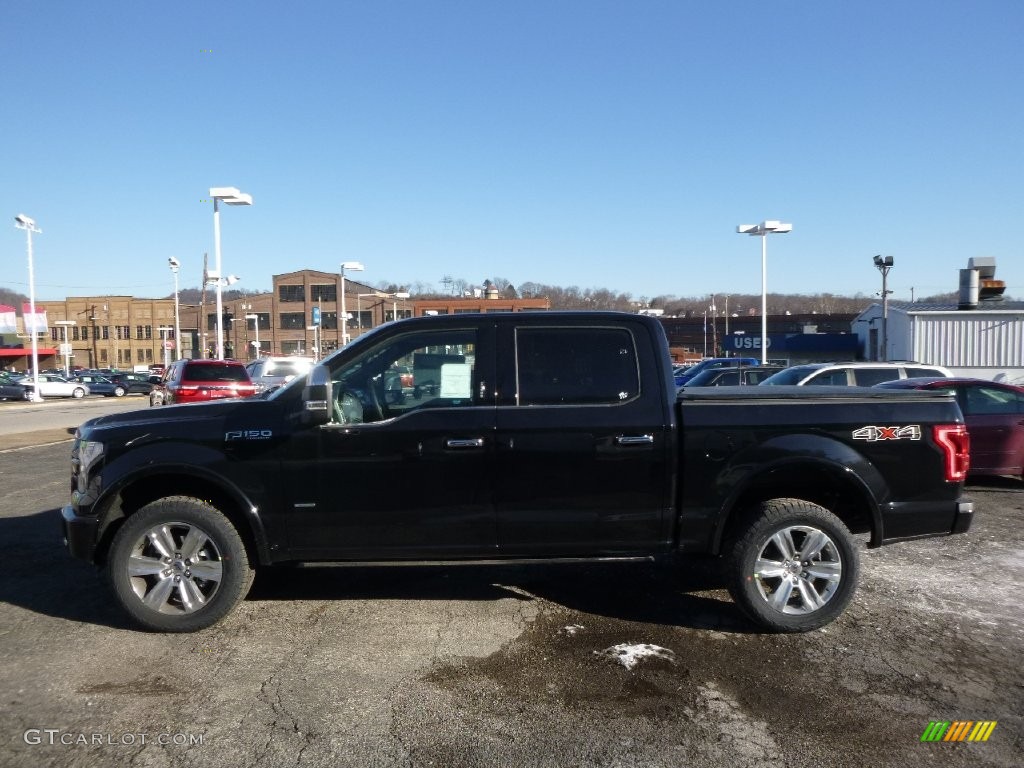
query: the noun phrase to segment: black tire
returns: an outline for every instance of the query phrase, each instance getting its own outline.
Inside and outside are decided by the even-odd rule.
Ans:
[[[226,616],[247,594],[254,576],[245,547],[236,529],[224,515],[206,502],[190,497],[168,497],[148,504],[124,522],[113,539],[107,560],[106,573],[118,603],[135,622],[146,628],[166,632],[192,632],[212,626]]]
[[[72,397],[76,399],[80,399],[84,397],[85,393],[84,389],[80,387],[76,387],[72,393]]]
[[[859,552],[855,541],[846,526],[833,514],[823,507],[798,499],[774,499],[762,503],[723,551],[728,560],[726,576],[733,599],[748,617],[773,632],[805,632],[819,628],[831,622],[843,612],[855,593],[859,574]]]
[[[126,394],[126,390],[120,386],[116,386],[113,391],[113,395],[116,397],[122,397]]]

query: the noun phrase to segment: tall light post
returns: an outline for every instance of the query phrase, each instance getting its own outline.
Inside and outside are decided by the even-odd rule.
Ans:
[[[728,348],[729,332],[729,312],[728,305],[730,296],[725,294],[725,334],[723,338],[723,347],[725,347],[724,355],[727,357],[731,356]]]
[[[178,274],[180,263],[175,257],[168,257],[168,263],[174,279],[174,320],[175,360],[181,360],[180,322],[179,311],[179,293]]]
[[[364,271],[365,267],[361,262],[352,261],[340,263],[340,306],[341,310],[339,319],[342,327],[340,346],[344,346],[347,344],[349,335],[347,326],[348,318],[346,307],[345,284],[345,271]]]
[[[882,338],[881,342],[882,352],[881,361],[888,361],[887,319],[888,295],[892,293],[887,287],[887,277],[889,272],[893,266],[894,261],[892,256],[886,256],[876,255],[873,259],[873,263],[882,275]]]
[[[169,326],[159,326],[158,330],[161,334],[163,353],[163,362],[165,370],[170,366],[170,352],[168,343],[167,334],[174,331],[174,328]]]
[[[207,272],[207,278],[211,280],[216,279],[216,322],[217,344],[217,359],[224,360],[222,292],[222,268],[219,205],[221,201],[228,205],[253,205],[252,195],[240,192],[236,187],[216,187],[210,189],[210,195],[214,203],[215,270],[214,274]]]
[[[762,237],[762,306],[761,359],[762,365],[767,364],[767,282],[766,274],[767,268],[766,245],[767,234],[776,233],[783,234],[792,231],[792,224],[773,220],[768,220],[756,225],[740,225],[735,229],[738,233]]]
[[[315,361],[319,360],[320,356],[319,352],[320,348],[320,325],[316,324],[306,327],[306,331],[313,331],[313,357]]]
[[[61,353],[64,357],[65,361],[64,370],[65,377],[70,378],[70,362],[71,350],[68,341],[68,327],[77,325],[77,322],[72,320],[61,320],[54,321],[54,325],[62,327],[62,336]]]
[[[361,320],[361,299],[365,297],[372,297],[380,299],[384,299],[388,297],[388,294],[380,291],[373,291],[373,292],[357,294],[357,321],[359,330],[362,331]],[[371,328],[373,327],[372,320],[373,314],[371,310]]]
[[[408,292],[397,292],[392,294],[393,302],[393,321],[398,321],[397,310],[397,300],[402,298],[403,302],[411,296]]]
[[[222,288],[230,286],[240,281],[242,279],[235,275],[229,275],[226,277],[216,277],[211,273],[208,272],[206,281],[208,285],[214,285],[216,289],[217,303],[216,329],[217,335],[217,343],[216,348],[218,359],[224,360],[224,349],[222,325],[223,319]]]
[[[22,214],[18,214],[15,218],[15,227],[26,231],[27,241],[28,270],[30,298],[29,307],[32,320],[31,341],[31,352],[33,376],[33,392],[30,400],[38,402],[42,400],[40,392],[38,377],[38,349],[37,332],[38,318],[36,310],[34,291],[34,277],[32,239],[32,233],[42,234],[41,230],[37,228],[34,220]],[[29,331],[27,318],[25,324],[25,331]]]
[[[261,349],[259,335],[259,315],[254,313],[252,314],[246,314],[244,317],[246,321],[253,320],[255,329],[255,359],[259,359],[261,356]]]

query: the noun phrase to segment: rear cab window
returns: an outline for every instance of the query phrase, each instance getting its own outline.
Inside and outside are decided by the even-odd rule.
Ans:
[[[617,404],[637,397],[640,393],[640,382],[636,348],[632,334],[624,328],[581,328],[519,327],[515,332],[516,355],[516,404],[520,406]]]

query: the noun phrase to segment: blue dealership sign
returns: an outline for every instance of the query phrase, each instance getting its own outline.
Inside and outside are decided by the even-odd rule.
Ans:
[[[320,307],[312,307],[312,324],[317,326],[321,325],[321,311]]]

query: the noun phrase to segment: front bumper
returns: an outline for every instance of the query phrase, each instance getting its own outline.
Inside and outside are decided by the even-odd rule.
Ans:
[[[76,558],[93,562],[96,549],[96,539],[99,521],[96,516],[79,516],[71,505],[63,506],[61,511],[62,521],[62,529],[65,543],[71,555]]]

